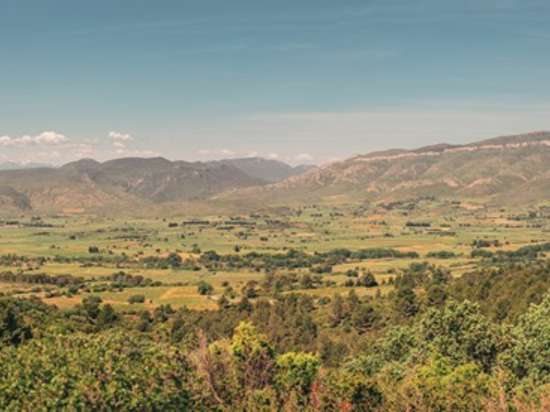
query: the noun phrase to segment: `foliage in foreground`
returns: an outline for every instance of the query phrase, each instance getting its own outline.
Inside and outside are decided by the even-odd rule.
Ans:
[[[507,410],[543,410],[549,406],[550,374],[550,293],[539,304],[531,306],[514,325],[493,323],[483,314],[476,303],[451,301],[442,307],[432,307],[411,322],[392,327],[357,353],[333,367],[324,364],[320,353],[295,350],[279,352],[266,335],[262,333],[249,321],[241,321],[230,337],[208,341],[204,332],[190,333],[186,339],[174,339],[173,331],[178,328],[177,321],[155,314],[161,324],[152,332],[138,332],[115,322],[97,330],[74,331],[63,314],[40,311],[40,305],[5,299],[0,306],[0,335],[3,347],[0,351],[0,410],[170,410],[325,411],[432,410],[436,411]],[[34,326],[35,333],[31,333],[29,324],[36,315],[51,317],[56,321],[43,327]],[[65,318],[66,328],[51,328]]]
[[[178,410],[393,411],[413,410],[454,411],[486,410],[495,411],[531,411],[549,409],[550,373],[550,294],[543,295],[548,289],[549,263],[540,261],[487,271],[472,272],[454,281],[445,270],[417,262],[394,280],[395,290],[386,297],[358,297],[352,288],[348,295],[316,300],[300,294],[285,294],[270,286],[277,278],[267,277],[261,288],[274,291],[270,299],[246,297],[236,304],[225,299],[217,311],[193,311],[162,306],[152,311],[119,313],[95,295],[87,296],[79,306],[62,312],[35,299],[0,299],[0,410]]]

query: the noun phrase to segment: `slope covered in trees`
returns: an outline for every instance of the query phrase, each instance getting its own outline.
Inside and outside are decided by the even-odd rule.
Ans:
[[[482,271],[455,280],[438,267],[417,265],[398,276],[390,295],[359,298],[354,292],[318,302],[304,295],[274,293],[271,298],[251,302],[245,297],[238,303],[221,302],[218,311],[194,311],[163,306],[151,311],[119,313],[98,298],[89,297],[73,310],[59,310],[35,300],[4,298],[0,301],[0,409],[5,410],[67,409],[74,410],[190,410],[398,411],[409,410],[467,411],[543,410],[549,406],[550,313],[549,272],[549,262],[537,261],[521,264],[511,263],[488,274]],[[506,298],[513,303],[504,316],[498,309]],[[479,289],[470,286],[479,279],[484,282]]]

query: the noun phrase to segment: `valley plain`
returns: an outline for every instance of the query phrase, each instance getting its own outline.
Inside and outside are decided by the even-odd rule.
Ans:
[[[412,264],[425,263],[446,268],[456,277],[481,265],[484,257],[472,255],[478,241],[497,242],[483,249],[493,253],[516,250],[527,245],[548,241],[550,231],[550,205],[537,208],[496,208],[474,203],[437,200],[433,198],[419,198],[390,204],[333,206],[307,205],[273,213],[232,216],[216,216],[155,218],[112,218],[74,215],[37,218],[27,217],[1,221],[0,249],[2,253],[0,272],[14,272],[18,276],[43,274],[53,278],[68,275],[80,280],[76,289],[72,283],[59,287],[48,284],[0,282],[0,291],[7,295],[36,296],[51,304],[66,308],[80,303],[84,297],[95,294],[118,309],[132,311],[168,304],[178,307],[186,306],[192,309],[215,309],[221,296],[226,296],[236,302],[252,287],[254,295],[261,296],[266,273],[291,275],[294,281],[284,287],[288,291],[307,294],[319,298],[354,290],[360,295],[386,293],[395,276]],[[275,266],[244,258],[252,254],[284,256],[294,251],[310,255],[329,253],[343,249],[354,251],[379,249],[404,253],[413,252],[415,256],[353,257],[344,260],[327,258],[318,262],[305,262],[298,267]],[[120,272],[145,278],[157,284],[119,287],[109,277]],[[350,271],[371,272],[376,278],[377,286],[366,288],[348,284],[355,278],[346,273]],[[204,259],[205,252],[242,258],[248,262],[237,265],[217,265]],[[196,287],[202,282],[207,282],[214,287],[208,294],[200,294]],[[144,295],[144,303],[129,303],[128,298],[133,295]],[[304,285],[303,277],[312,279]]]

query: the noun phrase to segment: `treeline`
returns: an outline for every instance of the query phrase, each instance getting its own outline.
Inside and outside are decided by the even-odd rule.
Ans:
[[[470,256],[474,257],[479,257],[491,259],[495,262],[501,260],[523,260],[525,259],[532,260],[536,259],[546,252],[550,252],[550,242],[542,243],[524,246],[516,250],[510,251],[505,251],[501,250],[494,252],[480,248],[473,249]]]
[[[73,285],[80,285],[84,283],[84,279],[80,277],[76,277],[68,274],[54,275],[50,275],[43,273],[15,273],[8,271],[6,272],[0,272],[0,282],[15,283],[37,284],[42,285],[53,285],[63,287]]]
[[[110,281],[112,287],[119,288],[144,287],[148,287],[161,286],[163,282],[159,281],[154,281],[141,275],[132,275],[121,271],[108,276],[102,277],[102,280]]]
[[[48,260],[44,257],[32,258],[15,254],[7,254],[5,255],[0,255],[0,266],[15,266],[23,264],[27,264],[31,263],[39,266],[43,264]]]
[[[108,265],[131,268],[141,267],[151,269],[177,269],[197,271],[204,267],[210,270],[235,270],[247,268],[259,271],[267,271],[279,269],[293,269],[310,268],[313,273],[326,273],[331,272],[333,266],[344,263],[363,260],[391,258],[395,259],[404,258],[414,259],[419,258],[418,253],[413,251],[402,252],[398,250],[389,248],[371,248],[356,250],[342,249],[335,249],[325,252],[316,252],[312,254],[293,249],[289,250],[285,253],[269,253],[251,252],[244,254],[240,253],[221,255],[214,251],[203,252],[198,259],[192,258],[182,259],[179,253],[173,252],[163,256],[146,256],[139,259],[131,258],[125,254],[101,254],[98,248],[90,245],[90,254],[85,256],[62,256],[30,258],[24,256],[10,255],[0,256],[0,264],[6,266],[15,266],[24,263],[34,263],[40,266],[48,262],[61,263],[78,263],[83,266],[91,266]]]
[[[395,249],[383,248],[373,248],[354,251],[341,248],[343,249],[335,249],[325,252],[318,252],[311,254],[298,250],[292,249],[284,253],[269,254],[265,253],[253,252],[241,255],[237,254],[220,255],[214,251],[209,251],[202,253],[199,259],[200,264],[210,269],[229,269],[252,268],[269,271],[284,268],[289,269],[312,268],[314,272],[321,273],[331,271],[332,266],[352,261],[358,261],[371,259],[394,258],[417,258],[420,256],[415,252],[402,252]]]

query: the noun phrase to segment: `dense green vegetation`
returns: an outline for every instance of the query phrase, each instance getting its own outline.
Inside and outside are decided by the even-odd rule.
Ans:
[[[0,405],[3,410],[66,409],[171,410],[456,410],[538,410],[548,403],[550,372],[548,367],[550,335],[550,294],[543,295],[550,284],[550,261],[504,267],[490,273],[476,272],[454,280],[443,271],[428,265],[412,267],[396,280],[394,291],[386,296],[360,298],[352,292],[319,302],[298,294],[276,295],[270,300],[249,301],[245,296],[235,305],[227,302],[216,311],[194,311],[162,307],[134,314],[117,313],[98,298],[88,298],[72,310],[57,310],[36,300],[4,298],[0,301]],[[504,316],[500,311],[503,298],[513,302]],[[479,288],[473,287],[477,278],[483,282]]]
[[[303,207],[272,214],[180,220],[138,220],[121,223],[95,218],[22,218],[0,232],[0,410],[92,410],[317,411],[536,411],[548,409],[550,385],[550,265],[547,240],[550,218],[547,210],[509,212],[487,209],[460,209],[453,203],[425,199],[383,206],[338,208]],[[37,221],[49,230],[35,232]]]

